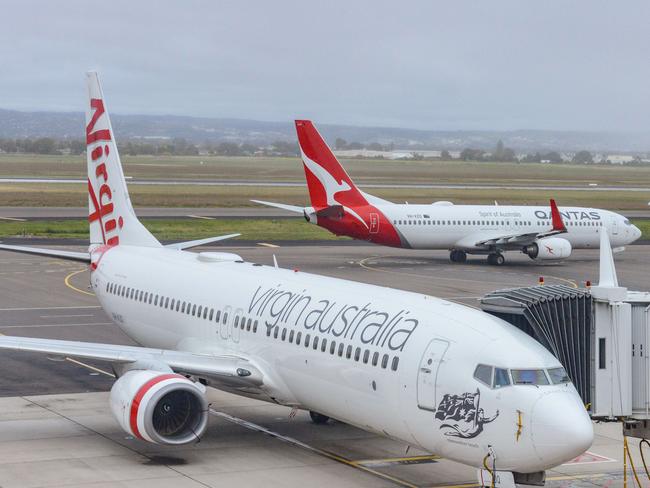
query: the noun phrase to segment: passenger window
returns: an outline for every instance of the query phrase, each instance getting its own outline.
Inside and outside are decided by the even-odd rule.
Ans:
[[[498,388],[510,385],[510,378],[507,369],[499,368],[495,368],[494,376],[494,380],[493,387]]]
[[[370,354],[369,350],[366,349],[364,352],[363,359],[363,363],[366,364],[368,363],[369,355]]]
[[[196,312],[197,306],[198,305],[194,304],[192,306],[192,316],[196,316]]]
[[[282,333],[281,340],[284,341],[285,341],[286,337],[286,332],[287,332],[286,328],[283,328]]]
[[[309,347],[310,343],[310,334],[306,334],[305,338],[305,342],[304,344],[306,348]]]
[[[259,321],[255,320],[253,326],[253,332],[255,333],[257,332],[258,322]]]
[[[206,319],[207,318],[208,308],[206,307],[204,307],[203,314],[203,319]]]
[[[476,368],[474,374],[474,378],[488,386],[491,387],[492,381],[492,366],[485,365],[479,364]]]
[[[276,340],[278,337],[279,331],[279,327],[276,326],[274,330],[274,331],[273,335]]]
[[[351,358],[352,351],[353,347],[350,345],[348,345],[346,351],[346,358],[349,359]]]
[[[359,361],[361,349],[358,346],[355,350],[354,359],[355,361]]]
[[[252,320],[253,319],[249,318],[247,319],[247,323],[246,327],[247,331],[249,331],[251,330]]]
[[[394,357],[393,358],[391,368],[394,371],[396,371],[398,367],[399,362],[399,358],[396,356]]]
[[[338,356],[341,357],[342,357],[344,348],[344,344],[343,343],[339,343],[338,352]]]
[[[208,320],[212,321],[214,314],[214,309],[211,308],[209,313],[209,317]]]
[[[215,322],[219,322],[221,313],[220,310],[217,310],[215,318]]]
[[[157,306],[158,304],[159,295],[156,294],[154,300],[154,306]]]
[[[319,340],[318,336],[314,336],[313,344],[313,348],[315,351],[318,347],[318,344]]]
[[[239,320],[239,316],[236,316],[234,322],[234,328],[238,328]]]
[[[271,333],[271,327],[268,327],[267,325],[267,331],[266,333],[267,337],[270,337]]]
[[[203,306],[198,306],[198,311],[197,315],[200,319],[201,316]],[[235,323],[235,326],[237,326],[238,318],[237,316]]]
[[[176,300],[174,299],[172,299],[171,302],[171,307],[170,307],[173,311],[174,309],[176,304]]]
[[[372,360],[372,365],[375,366],[376,366],[378,362],[379,354],[378,352],[374,352]]]
[[[321,343],[321,352],[325,352],[327,345],[327,340],[325,339],[323,339]]]
[[[294,330],[291,330],[289,336],[289,342],[292,343],[293,343],[294,335]]]
[[[386,369],[388,362],[388,354],[384,354],[382,358],[381,364],[381,368],[384,369]]]
[[[301,341],[302,333],[299,331],[296,336],[296,343],[297,345],[301,345]]]
[[[555,384],[569,383],[571,381],[568,375],[563,367],[553,368],[548,370],[549,375],[552,383]]]
[[[530,369],[526,370],[512,370],[512,377],[514,385],[548,385],[549,382],[544,370],[537,370]]]
[[[335,341],[331,341],[330,346],[330,354],[334,354],[336,346],[336,342]]]
[[[227,323],[228,317],[228,313],[226,312],[224,312],[223,317],[223,321],[221,321],[225,324]]]
[[[182,302],[181,313],[185,313],[186,302]]]

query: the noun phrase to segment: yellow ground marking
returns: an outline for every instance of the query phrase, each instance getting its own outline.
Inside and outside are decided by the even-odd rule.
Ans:
[[[262,246],[272,248],[279,248],[280,246],[278,245],[262,242],[258,243],[256,243],[260,246]]]
[[[64,280],[65,285],[69,288],[73,290],[86,295],[95,296],[94,293],[89,292],[84,290],[82,290],[74,286],[70,283],[70,279],[74,276],[81,273],[86,271],[85,267],[84,269],[78,270],[71,273],[66,276]]]
[[[443,459],[439,456],[435,455],[419,455],[421,456],[401,457],[394,458],[372,459],[366,459],[362,460],[350,461],[350,463],[355,465],[372,464],[385,464],[405,462],[413,462],[434,460]]]
[[[65,360],[90,370],[110,377],[115,378],[115,375],[111,373],[83,362],[66,356]]]
[[[589,474],[567,475],[547,477],[546,480],[551,481],[576,480],[601,478],[607,475],[604,473],[597,473],[595,474]],[[478,483],[469,483],[465,484],[445,485],[446,484],[439,485],[434,485],[434,488],[476,488],[480,486]]]
[[[317,448],[291,437],[285,436],[260,425],[254,423],[211,408],[210,411],[212,414],[251,430],[258,431],[280,440],[294,446],[299,447],[330,459],[389,481],[406,488],[417,488],[417,486],[409,482],[372,469],[354,462],[348,459],[331,452]]]

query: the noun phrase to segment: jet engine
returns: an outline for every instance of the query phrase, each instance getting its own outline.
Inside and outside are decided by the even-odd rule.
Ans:
[[[531,259],[544,260],[554,260],[567,258],[571,255],[572,249],[571,243],[566,239],[555,237],[550,237],[548,238],[540,239],[523,248],[523,252],[528,255]]]
[[[205,396],[206,388],[178,374],[149,370],[129,370],[115,382],[110,393],[110,409],[122,428],[134,437],[158,444],[179,445],[196,441],[206,428],[208,419],[208,403]]]

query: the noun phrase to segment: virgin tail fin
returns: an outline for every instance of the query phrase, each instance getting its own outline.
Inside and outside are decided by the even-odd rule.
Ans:
[[[88,72],[86,76],[89,103],[86,112],[86,131],[89,211],[90,241],[91,247],[98,245],[116,245],[120,244],[150,247],[161,247],[160,243],[141,223],[137,218],[132,207],[115,139],[97,72]]]

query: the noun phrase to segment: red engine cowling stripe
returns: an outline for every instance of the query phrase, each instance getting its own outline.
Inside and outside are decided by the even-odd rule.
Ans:
[[[137,421],[139,407],[143,397],[152,387],[161,382],[173,378],[184,378],[183,376],[176,374],[163,374],[153,378],[145,383],[137,392],[131,405],[130,416],[130,426],[133,433],[137,438],[143,439],[143,438],[139,431]]]

